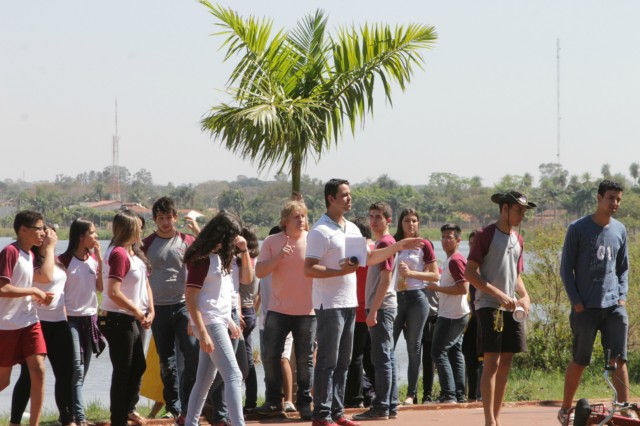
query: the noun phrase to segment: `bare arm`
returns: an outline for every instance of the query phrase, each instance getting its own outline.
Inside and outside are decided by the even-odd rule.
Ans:
[[[263,260],[257,263],[255,268],[255,272],[258,278],[262,278],[268,275],[274,271],[281,260],[290,255],[293,251],[294,246],[289,245],[289,237],[287,237],[285,244],[281,250],[275,255],[266,260]]]
[[[247,248],[247,243],[245,239],[241,236],[237,236],[235,240],[235,244],[237,248],[241,251],[241,265],[239,275],[240,284],[246,285],[250,285],[253,281],[254,275],[254,270],[250,255]]]
[[[349,262],[344,262],[341,269],[332,269],[319,264],[319,259],[311,258],[305,258],[304,267],[304,272],[306,276],[314,278],[328,278],[342,276],[355,272],[359,266],[358,264],[351,265]]]
[[[374,299],[372,303],[368,314],[366,320],[367,326],[374,327],[377,323],[377,312],[381,305],[391,284],[391,276],[392,272],[388,270],[380,270],[380,281],[375,294]]]
[[[455,285],[447,287],[440,286],[435,283],[427,283],[427,289],[438,292],[451,295],[466,295],[468,292],[468,287],[469,283],[466,281],[462,281],[455,283]]]
[[[417,279],[431,283],[437,283],[440,278],[440,274],[437,266],[437,262],[433,261],[425,265],[423,271],[414,271],[408,268],[404,262],[400,262],[399,269],[400,275],[409,278]]]
[[[104,288],[103,281],[103,276],[102,272],[103,266],[103,259],[99,242],[97,240],[94,249],[94,253],[96,257],[98,263],[98,267],[96,273],[97,274],[96,279],[96,292],[102,292]]]
[[[214,351],[214,345],[207,331],[203,321],[201,313],[198,307],[197,302],[201,289],[196,287],[188,286],[187,284],[185,291],[186,304],[192,322],[194,327],[197,332],[201,350],[209,353]]]
[[[0,280],[0,297],[7,298],[15,298],[31,296],[35,298],[38,303],[44,302],[47,296],[45,292],[35,287],[31,287],[25,288],[17,287],[9,283],[9,281],[4,280]]]
[[[155,312],[153,300],[153,296],[152,292],[148,278],[146,280],[146,289],[148,297],[148,305],[149,303],[148,311],[145,316],[145,320],[141,322],[144,329],[149,329],[155,316]]]
[[[422,238],[406,238],[391,245],[384,248],[376,249],[371,251],[367,259],[367,265],[374,265],[383,262],[388,258],[394,255],[401,250],[406,250],[422,248],[424,244]]]
[[[519,297],[516,303],[517,306],[523,307],[528,316],[530,305],[530,299],[521,276],[522,275],[518,274],[517,284],[516,288],[516,292]]]
[[[469,282],[472,285],[478,290],[488,294],[497,299],[500,304],[505,308],[511,310],[515,309],[516,301],[494,286],[483,279],[479,272],[479,263],[469,259],[466,266],[465,273],[465,277]]]
[[[53,276],[55,263],[55,248],[57,241],[57,234],[51,229],[47,229],[47,234],[41,246],[41,252],[43,253],[44,257],[43,261],[40,267],[34,270],[33,280],[38,283],[47,284],[53,280]]]
[[[133,302],[124,295],[121,290],[122,281],[118,279],[110,277],[108,280],[108,295],[111,300],[118,306],[130,312],[136,319],[142,323],[145,319],[145,314],[143,311],[133,304]]]

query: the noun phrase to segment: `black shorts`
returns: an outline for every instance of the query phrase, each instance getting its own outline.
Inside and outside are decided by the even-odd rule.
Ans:
[[[478,341],[480,345],[478,352],[483,353],[489,352],[492,353],[516,353],[527,351],[526,336],[524,322],[516,322],[513,318],[512,313],[508,311],[503,311],[493,308],[482,308],[476,310],[478,325]],[[502,316],[502,331],[496,326],[496,316]]]

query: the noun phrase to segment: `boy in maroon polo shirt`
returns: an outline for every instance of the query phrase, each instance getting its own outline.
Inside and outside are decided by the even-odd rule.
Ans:
[[[17,241],[4,248],[0,253],[0,348],[0,392],[9,386],[12,366],[25,361],[29,369],[31,384],[31,392],[30,425],[38,425],[44,397],[44,358],[46,354],[46,347],[32,298],[38,303],[47,305],[51,303],[52,296],[33,286],[33,282],[48,283],[52,280],[54,265],[54,251],[57,240],[56,232],[44,230],[43,216],[39,213],[31,211],[22,211],[17,214],[14,221],[14,229],[17,235]],[[44,257],[41,267],[34,270],[34,256],[30,249],[34,246],[41,246]]]

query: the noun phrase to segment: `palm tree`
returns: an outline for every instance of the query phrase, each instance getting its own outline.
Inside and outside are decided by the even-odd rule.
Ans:
[[[319,10],[303,18],[292,31],[280,30],[272,36],[272,21],[268,19],[242,18],[231,9],[211,5],[207,0],[200,0],[218,20],[219,35],[225,36],[226,60],[236,55],[240,58],[227,83],[227,88],[232,97],[232,102],[214,106],[201,123],[203,129],[219,140],[224,147],[257,164],[260,171],[279,163],[280,171],[288,167],[294,192],[300,190],[301,169],[311,155],[318,161],[325,150],[336,144],[347,121],[353,134],[358,121],[363,125],[366,113],[373,114],[374,88],[377,82],[383,89],[387,102],[392,105],[391,84],[395,82],[403,91],[410,81],[416,66],[421,68],[424,61],[420,51],[432,47],[437,37],[433,27],[419,24],[391,27],[385,24],[365,25],[360,28],[343,28],[333,37],[327,34],[327,19],[324,12]]]

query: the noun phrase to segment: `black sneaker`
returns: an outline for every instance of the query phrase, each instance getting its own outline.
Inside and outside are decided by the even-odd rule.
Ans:
[[[398,411],[394,410],[391,410],[390,409],[388,418],[391,419],[397,419],[398,417]]]
[[[262,415],[271,416],[275,416],[283,413],[283,408],[281,404],[266,402],[263,405],[255,408],[254,412]]]
[[[376,420],[387,420],[390,418],[386,412],[372,407],[368,410],[360,414],[353,415],[351,419],[361,421]]]
[[[303,405],[298,407],[299,409],[298,411],[301,419],[307,421],[312,420],[312,411],[310,405]]]

